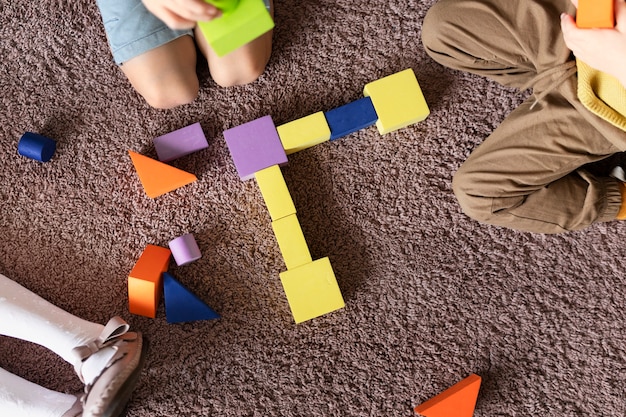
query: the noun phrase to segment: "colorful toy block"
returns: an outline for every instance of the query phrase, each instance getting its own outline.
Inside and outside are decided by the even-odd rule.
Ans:
[[[614,0],[578,0],[578,4],[576,16],[576,23],[579,28],[613,28],[615,24],[615,19]]]
[[[322,258],[315,261],[281,273],[280,278],[290,306],[295,322],[300,323],[343,308],[345,304],[330,263],[329,258]]]
[[[168,323],[178,323],[205,320],[217,319],[221,316],[213,310],[181,283],[168,273],[164,273],[163,278],[166,318]]]
[[[272,227],[287,268],[289,270],[311,262],[312,260],[309,250],[300,225],[296,215],[293,214],[272,222]]]
[[[188,233],[181,236],[169,242],[169,247],[178,266],[186,265],[201,258],[201,253],[194,237],[192,234]]]
[[[128,276],[129,313],[155,318],[157,309],[162,295],[162,274],[167,271],[171,254],[169,249],[153,245],[148,245],[145,249]]]
[[[364,95],[371,98],[378,117],[376,124],[380,134],[385,134],[424,120],[430,113],[429,109],[415,75],[412,69],[407,69],[367,84],[364,88]]]
[[[238,6],[239,0],[204,0],[207,2],[213,5],[219,9],[223,12],[227,12],[232,10]]]
[[[197,176],[153,159],[129,150],[129,154],[131,158],[143,187],[146,193],[151,199],[193,182],[197,180]]]
[[[431,399],[416,407],[414,411],[424,417],[472,417],[474,413],[476,403],[481,383],[481,377],[475,374],[471,375]]]
[[[281,165],[287,163],[287,157],[273,122],[271,116],[265,116],[260,118],[224,131],[224,135],[226,142],[239,175],[242,180],[246,180],[252,178],[256,172],[274,165]]]
[[[290,122],[277,127],[279,136],[287,155],[300,151],[324,142],[330,140],[331,136],[330,128],[323,111],[321,111],[310,115]]]
[[[53,139],[31,132],[25,132],[18,142],[18,153],[23,156],[42,162],[48,162],[54,154],[56,150],[56,143]]]
[[[208,21],[199,21],[198,25],[202,33],[212,48],[218,56],[223,56],[235,50],[259,37],[274,28],[274,23],[270,14],[262,0],[239,0],[237,6],[229,10],[225,9],[221,17]]]
[[[198,151],[208,147],[208,143],[205,135],[199,122],[198,122],[182,128],[158,137],[153,140],[157,155],[159,160],[163,162],[171,161]]]
[[[365,97],[329,111],[325,113],[326,120],[330,128],[331,134],[330,140],[332,141],[357,131],[373,125],[377,122],[378,116],[375,110],[370,97]]]
[[[256,180],[264,199],[271,218],[274,221],[296,213],[296,209],[286,184],[280,168],[277,164],[259,171],[255,173]]]

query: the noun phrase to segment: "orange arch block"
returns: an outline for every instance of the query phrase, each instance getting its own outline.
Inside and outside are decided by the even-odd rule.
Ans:
[[[476,403],[481,382],[481,377],[475,374],[471,375],[434,397],[418,406],[413,411],[425,417],[471,417],[473,416]]]
[[[146,194],[151,198],[155,198],[161,195],[188,184],[197,180],[197,176],[169,165],[129,150],[129,154],[133,163]]]

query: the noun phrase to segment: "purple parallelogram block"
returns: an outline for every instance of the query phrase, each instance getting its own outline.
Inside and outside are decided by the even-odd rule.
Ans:
[[[271,116],[265,116],[260,118],[224,131],[224,136],[239,175],[242,180],[247,180],[253,177],[256,172],[274,165],[281,165],[287,163],[287,157],[274,124],[272,120]]]
[[[168,162],[208,147],[208,143],[205,135],[199,122],[158,137],[154,139],[154,144],[157,154],[159,160],[163,162]]]

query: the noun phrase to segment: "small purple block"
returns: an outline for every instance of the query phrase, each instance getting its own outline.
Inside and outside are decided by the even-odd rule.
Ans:
[[[178,266],[186,265],[196,260],[201,258],[201,253],[193,235],[189,233],[181,236],[169,242],[169,247]]]
[[[205,135],[199,122],[158,137],[154,139],[154,144],[157,154],[159,160],[163,162],[168,162],[208,147],[208,143]]]
[[[224,131],[224,136],[241,180],[247,180],[254,177],[256,172],[274,165],[282,165],[287,163],[287,156],[281,142],[271,116],[265,116],[260,118]]]

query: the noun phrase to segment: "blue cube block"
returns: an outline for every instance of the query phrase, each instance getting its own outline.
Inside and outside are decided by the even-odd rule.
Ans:
[[[358,100],[329,111],[324,113],[331,131],[331,136],[330,141],[334,140],[375,124],[378,119],[378,117],[370,97],[365,97]]]

